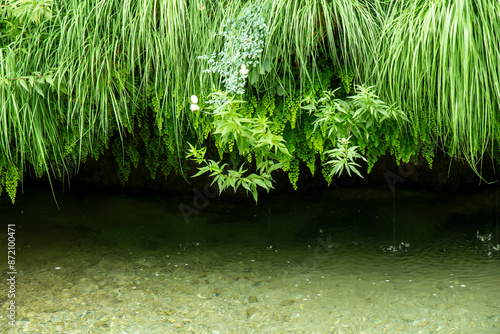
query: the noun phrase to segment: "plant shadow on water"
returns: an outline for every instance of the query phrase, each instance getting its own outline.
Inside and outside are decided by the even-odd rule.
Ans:
[[[318,333],[401,332],[409,333],[452,332],[492,333],[499,330],[499,255],[496,227],[499,211],[491,193],[459,195],[398,191],[394,211],[392,194],[386,190],[365,188],[328,191],[308,196],[289,195],[263,199],[256,205],[249,201],[233,202],[214,200],[187,224],[178,209],[178,203],[155,198],[140,198],[93,193],[76,196],[70,194],[58,195],[60,211],[55,207],[50,193],[32,193],[21,197],[13,207],[2,199],[1,222],[17,224],[18,232],[18,293],[19,310],[17,327],[9,332],[76,332],[89,329],[94,333],[158,333],[171,332],[222,333],[239,331],[266,333],[290,331]]]

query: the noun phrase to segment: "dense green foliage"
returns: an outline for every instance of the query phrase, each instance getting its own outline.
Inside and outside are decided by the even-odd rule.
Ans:
[[[212,172],[221,189],[242,186],[256,196],[256,187],[272,188],[270,171],[283,168],[296,188],[301,160],[314,175],[318,159],[323,163],[322,173],[328,181],[343,171],[358,173],[359,163],[364,156],[370,169],[380,156],[388,152],[407,162],[412,155],[424,155],[431,165],[435,150],[440,149],[454,157],[467,159],[474,170],[485,153],[498,157],[500,94],[500,3],[495,1],[447,0],[384,1],[380,0],[265,0],[257,1],[92,0],[88,1],[8,0],[0,2],[0,190],[5,189],[13,200],[24,171],[31,167],[38,176],[46,174],[59,177],[77,172],[79,165],[90,157],[97,159],[108,149],[116,156],[118,176],[126,183],[132,168],[141,163],[148,167],[154,179],[160,171],[166,178],[171,172],[182,173],[186,166],[186,154],[201,164],[201,172]],[[219,157],[206,157],[201,154],[209,143],[218,150]],[[223,164],[230,161],[232,169]]]
[[[399,105],[408,112],[411,119],[407,133],[414,138],[419,138],[423,144],[433,148],[439,146],[452,156],[465,157],[474,169],[488,149],[490,154],[494,155],[495,140],[498,144],[500,98],[500,2],[478,0],[431,1],[419,0],[417,1],[395,1],[382,11],[382,22],[374,72],[370,80],[377,83],[378,92],[386,99]]]

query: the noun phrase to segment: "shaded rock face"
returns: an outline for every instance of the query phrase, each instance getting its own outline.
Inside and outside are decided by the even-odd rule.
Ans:
[[[330,187],[377,187],[386,186],[392,191],[409,188],[430,191],[449,192],[470,191],[477,190],[489,182],[494,182],[500,179],[498,171],[493,168],[495,164],[490,160],[483,163],[482,174],[483,180],[477,175],[467,163],[461,160],[452,160],[444,156],[435,156],[432,170],[426,161],[422,158],[411,163],[398,164],[393,156],[385,155],[378,160],[370,173],[366,173],[366,164],[362,170],[363,179],[354,174],[351,178],[345,173],[339,178],[334,178]],[[101,190],[132,193],[133,194],[157,194],[192,198],[197,189],[202,191],[210,185],[212,180],[204,175],[197,178],[191,178],[196,172],[196,166],[187,164],[184,169],[184,176],[171,174],[166,178],[158,172],[155,180],[151,178],[150,171],[143,165],[139,164],[138,168],[132,170],[128,181],[123,186],[117,175],[117,167],[115,159],[111,152],[107,152],[97,160],[91,159],[80,166],[70,180],[53,177],[51,181],[54,187],[58,188],[78,190]],[[323,190],[329,186],[321,174],[321,166],[318,159],[316,175],[312,175],[304,163],[300,165],[301,174],[299,178],[297,191],[305,193]],[[272,175],[275,181],[273,193],[285,193],[294,191],[286,173],[282,172],[276,172]],[[27,170],[24,175],[23,187],[27,189],[33,187],[51,187],[47,177],[37,178]],[[221,197],[246,197],[245,191],[238,191],[236,195],[232,190],[228,190]]]

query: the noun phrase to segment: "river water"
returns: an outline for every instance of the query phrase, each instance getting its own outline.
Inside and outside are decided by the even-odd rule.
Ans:
[[[7,224],[14,224],[16,244],[15,327],[8,325],[7,308],[11,301],[5,289],[1,296],[0,333],[342,333],[500,333],[500,193],[492,188],[473,194],[445,194],[400,190],[357,188],[331,190],[312,194],[278,195],[260,199],[257,206],[251,199],[234,202],[216,199],[209,192],[195,191],[192,199],[171,199],[98,193],[56,192],[58,210],[51,192],[28,192],[11,205],[5,193],[0,199],[0,249],[7,255]],[[5,255],[0,265],[5,278],[8,271]]]

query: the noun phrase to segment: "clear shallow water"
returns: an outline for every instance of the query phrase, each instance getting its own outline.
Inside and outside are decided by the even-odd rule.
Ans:
[[[158,197],[144,198],[93,193],[80,194],[74,193],[57,194],[60,210],[56,208],[51,193],[31,193],[20,197],[13,207],[3,195],[1,201],[0,221],[3,227],[10,223],[16,223],[17,306],[17,327],[7,327],[6,312],[0,313],[0,332],[17,333],[395,333],[500,333],[500,255],[499,246],[500,194],[492,191],[471,195],[451,195],[382,189],[332,189],[321,194],[278,196],[261,200],[257,206],[251,200],[235,203],[208,199],[197,203],[197,212],[185,219],[178,208],[180,203],[195,209],[191,200],[166,200]],[[8,300],[3,294],[0,299],[6,311]],[[0,245],[6,254],[6,240],[0,238]],[[3,261],[2,272],[8,271]]]

